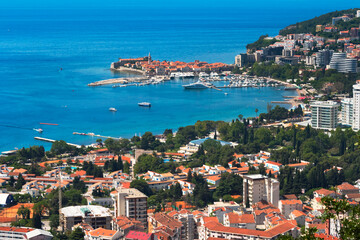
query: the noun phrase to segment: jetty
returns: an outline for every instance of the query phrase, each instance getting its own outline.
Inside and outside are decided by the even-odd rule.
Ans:
[[[271,103],[278,104],[293,104],[289,101],[271,101]]]
[[[133,77],[129,78],[117,78],[102,80],[94,82],[88,84],[88,86],[92,86],[92,87],[105,85],[114,84],[126,84],[134,82],[139,82],[149,80],[149,78],[147,77]]]
[[[116,140],[121,140],[122,138],[113,137],[109,136],[104,136],[97,134],[91,133],[87,133],[73,132],[74,135],[90,136],[94,137],[105,138],[110,138]]]
[[[47,142],[54,143],[56,141],[58,140],[55,140],[46,138],[38,137],[34,137],[35,141],[36,140]],[[73,146],[79,148],[81,148],[81,145],[69,143],[67,143],[68,145]]]

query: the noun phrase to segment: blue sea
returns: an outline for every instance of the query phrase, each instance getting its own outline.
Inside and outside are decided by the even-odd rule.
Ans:
[[[192,80],[180,80],[142,87],[113,88],[109,86],[97,87],[87,87],[88,83],[104,79],[127,76],[109,71],[110,63],[120,58],[144,56],[151,52],[153,59],[168,60],[193,61],[197,59],[203,61],[233,63],[235,55],[245,51],[246,44],[255,41],[262,34],[276,35],[280,29],[292,23],[310,18],[328,11],[324,9],[296,10],[258,8],[250,11],[241,8],[207,9],[205,5],[200,9],[143,8],[91,9],[0,9],[0,151],[35,145],[44,145],[48,150],[52,145],[33,139],[37,136],[80,144],[88,144],[96,141],[95,137],[72,135],[73,132],[92,132],[98,134],[117,137],[130,137],[149,131],[161,134],[166,128],[176,129],[180,126],[193,124],[198,120],[222,120],[229,121],[241,114],[245,116],[255,116],[256,107],[263,113],[270,101],[283,99],[284,92],[274,88],[248,89],[227,89],[228,95],[215,90],[193,91],[185,91],[182,85]],[[137,102],[146,101],[153,103],[150,109],[138,107]],[[58,126],[39,125],[40,122],[56,123]],[[45,131],[41,134],[31,129],[40,127]],[[118,111],[114,113],[108,111],[109,107],[115,107]]]

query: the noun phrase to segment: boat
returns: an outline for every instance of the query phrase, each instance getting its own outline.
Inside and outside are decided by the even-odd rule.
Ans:
[[[110,110],[109,111],[113,112],[117,112],[117,109],[112,107],[108,109]]]
[[[210,88],[210,84],[199,81],[197,81],[197,82],[186,85],[184,85],[182,86],[186,89],[203,89]]]
[[[41,133],[43,132],[43,129],[39,128],[38,129],[34,128],[33,130],[38,132]]]
[[[151,103],[147,102],[141,102],[137,104],[140,106],[143,107],[151,107]]]

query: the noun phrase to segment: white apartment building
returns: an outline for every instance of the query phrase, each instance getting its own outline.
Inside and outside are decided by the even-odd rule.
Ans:
[[[344,125],[352,126],[353,120],[353,99],[351,98],[344,98],[341,102],[341,123]]]
[[[114,199],[114,206],[115,218],[119,216],[125,216],[142,222],[147,227],[147,196],[138,190],[134,188],[118,188],[116,194],[112,194]]]
[[[355,16],[360,17],[360,10],[357,10],[357,15]]]
[[[360,84],[357,84],[353,85],[353,122],[352,127],[354,131],[356,131],[360,130]]]
[[[310,104],[312,116],[311,119],[311,123],[312,127],[317,129],[332,130],[336,128],[338,124],[338,107],[339,107],[338,103],[337,103],[333,101],[315,101]]]
[[[64,227],[65,230],[71,230],[73,226],[83,222],[88,224],[94,228],[100,228],[111,229],[112,214],[111,214],[109,209],[101,206],[93,205],[82,205],[80,206],[73,206],[65,207],[60,209],[60,225]]]
[[[245,207],[249,207],[258,202],[264,200],[272,204],[276,207],[278,207],[279,197],[279,190],[280,184],[277,180],[264,176],[260,174],[254,174],[252,175],[245,175],[243,178],[243,204]]]

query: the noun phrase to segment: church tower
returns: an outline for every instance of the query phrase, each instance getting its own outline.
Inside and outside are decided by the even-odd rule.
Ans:
[[[148,60],[148,64],[151,64],[151,55],[149,51]]]

